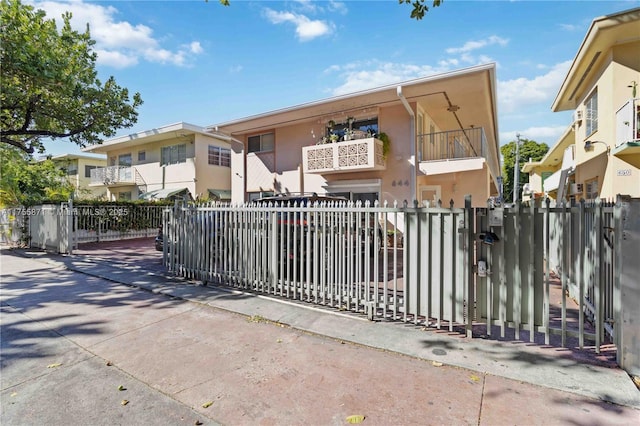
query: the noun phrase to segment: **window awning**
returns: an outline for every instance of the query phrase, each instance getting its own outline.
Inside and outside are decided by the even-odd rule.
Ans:
[[[230,201],[231,199],[231,191],[229,190],[212,189],[208,189],[209,194],[209,198],[216,201]]]
[[[140,195],[139,199],[144,200],[168,200],[180,198],[181,199],[187,199],[191,200],[192,198],[188,188],[166,188],[164,189],[160,189],[147,192]]]

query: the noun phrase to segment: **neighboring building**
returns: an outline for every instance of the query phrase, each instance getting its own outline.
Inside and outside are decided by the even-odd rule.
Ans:
[[[343,195],[353,200],[389,202],[433,202],[440,199],[447,208],[451,199],[457,207],[464,206],[464,195],[472,195],[473,205],[485,206],[490,196],[498,196],[499,161],[495,65],[488,64],[327,99],[218,124],[208,129],[230,136],[232,140],[232,201],[238,203],[277,193],[310,193]],[[388,136],[388,147],[381,132]]]
[[[176,197],[230,201],[230,182],[231,160],[229,139],[219,135],[215,136],[199,126],[181,122],[170,125],[108,140],[101,144],[85,148],[86,152],[103,153],[107,155],[108,166],[91,171],[91,187],[107,188],[109,200],[161,199]]]
[[[57,166],[66,171],[69,182],[74,186],[75,190],[74,197],[78,199],[93,199],[106,197],[106,190],[103,188],[90,186],[90,180],[92,170],[106,166],[107,162],[105,158],[85,155],[69,154],[63,154],[51,157],[51,159]]]
[[[574,110],[572,129],[566,133],[541,162],[534,166],[526,163],[523,169],[533,174],[530,186],[535,187],[545,172],[551,171],[563,152],[572,151],[573,159],[545,180],[543,192],[556,196],[556,201],[583,198],[589,200],[598,198],[614,200],[618,193],[640,198],[640,99],[636,88],[640,82],[640,7],[594,19],[583,41],[552,106],[553,112]]]

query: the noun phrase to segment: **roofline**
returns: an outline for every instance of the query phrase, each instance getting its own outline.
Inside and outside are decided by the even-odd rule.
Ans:
[[[265,118],[306,108],[328,104],[335,102],[357,97],[391,90],[395,93],[398,86],[405,87],[442,79],[484,71],[489,71],[495,74],[495,62],[489,63],[432,75],[415,79],[398,82],[382,86],[323,99],[274,110],[229,121],[206,126],[207,130],[217,130],[217,128],[221,128],[238,124],[247,121]],[[493,95],[495,96],[495,86]]]
[[[522,167],[522,172],[529,172],[528,169],[532,169],[541,166],[545,166],[545,164],[551,156],[561,144],[570,134],[570,133],[575,131],[573,125],[569,125],[562,134],[553,145],[549,149],[542,159],[538,161],[534,162],[525,162]]]
[[[105,160],[105,162],[107,158],[104,154],[94,154],[96,155],[100,155],[100,157],[93,156],[89,155],[77,154],[68,153],[64,154],[61,154],[49,157],[52,160],[75,159],[101,160]]]
[[[559,104],[562,97],[568,89],[567,85],[569,81],[573,80],[577,66],[582,59],[588,47],[594,40],[601,28],[606,27],[602,23],[620,16],[629,14],[631,12],[635,12],[640,11],[640,8],[633,8],[611,14],[598,17],[593,20],[577,52],[554,100],[551,108],[553,112],[559,111]]]
[[[172,124],[166,125],[132,134],[117,137],[107,140],[102,143],[89,146],[82,149],[85,152],[93,152],[93,150],[102,150],[106,147],[110,147],[137,139],[143,140],[144,138],[161,134],[182,130],[190,131],[191,132],[212,137],[214,136],[203,127],[185,122],[178,122]]]

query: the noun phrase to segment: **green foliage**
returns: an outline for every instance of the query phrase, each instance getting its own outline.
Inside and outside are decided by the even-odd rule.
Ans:
[[[429,9],[425,2],[427,0],[399,0],[399,4],[405,4],[413,6],[413,8],[410,16],[412,19],[421,20]],[[433,0],[432,5],[434,8],[440,6],[444,0]]]
[[[137,120],[137,107],[143,104],[140,95],[136,92],[130,100],[128,90],[117,85],[113,77],[102,83],[97,77],[95,66],[96,54],[93,50],[94,41],[90,37],[89,28],[83,33],[72,30],[70,23],[71,13],[66,13],[62,16],[64,24],[59,31],[54,20],[46,20],[44,12],[23,4],[18,0],[0,0],[0,60],[2,64],[0,84],[0,121],[1,141],[18,148],[26,153],[43,152],[42,138],[66,138],[81,146],[98,143],[105,137],[114,136],[117,129],[131,127]]]
[[[140,230],[157,228],[162,225],[162,206],[172,206],[173,202],[125,201],[103,202],[97,201],[84,201],[77,204],[74,203],[74,211],[77,217],[77,225],[78,229],[84,229],[98,232],[116,231],[125,232],[131,230]]]
[[[516,158],[516,141],[512,141],[507,144],[503,145],[500,149],[503,159],[503,199],[508,202],[513,199],[514,179],[514,173]],[[530,158],[533,161],[538,161],[542,159],[549,149],[548,145],[544,143],[538,143],[534,141],[526,139],[521,139],[519,153],[519,164],[521,169],[524,163],[529,161]],[[523,185],[529,181],[528,174],[520,172],[519,181],[519,188],[522,189]]]
[[[386,158],[390,150],[390,139],[389,137],[386,133],[382,132],[375,137],[378,139],[383,142],[383,156]]]
[[[68,200],[73,191],[73,187],[68,180],[65,172],[57,167],[52,160],[36,161],[18,149],[7,145],[0,145],[0,207],[23,206],[28,206],[42,202],[46,200],[57,202]]]
[[[429,7],[425,4],[426,0],[398,0],[400,4],[405,4],[413,6],[410,17],[417,20],[421,20],[428,11]],[[439,7],[445,0],[432,0],[432,7]],[[230,6],[230,0],[219,0],[219,3],[224,6]],[[204,1],[208,3],[208,0]]]

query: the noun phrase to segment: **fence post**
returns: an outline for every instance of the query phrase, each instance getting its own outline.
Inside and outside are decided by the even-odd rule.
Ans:
[[[544,250],[546,262],[545,273],[545,278],[543,302],[543,323],[545,331],[545,345],[550,345],[550,322],[549,318],[550,314],[550,271],[551,267],[550,250],[550,199],[548,196],[545,200],[544,228],[545,226]]]
[[[465,326],[467,338],[473,338],[473,326],[474,306],[475,302],[473,284],[472,286],[474,275],[474,252],[473,247],[475,240],[475,235],[473,211],[471,204],[471,195],[465,195],[465,227],[467,231],[466,246],[467,251],[465,284],[466,292],[466,321]]]

